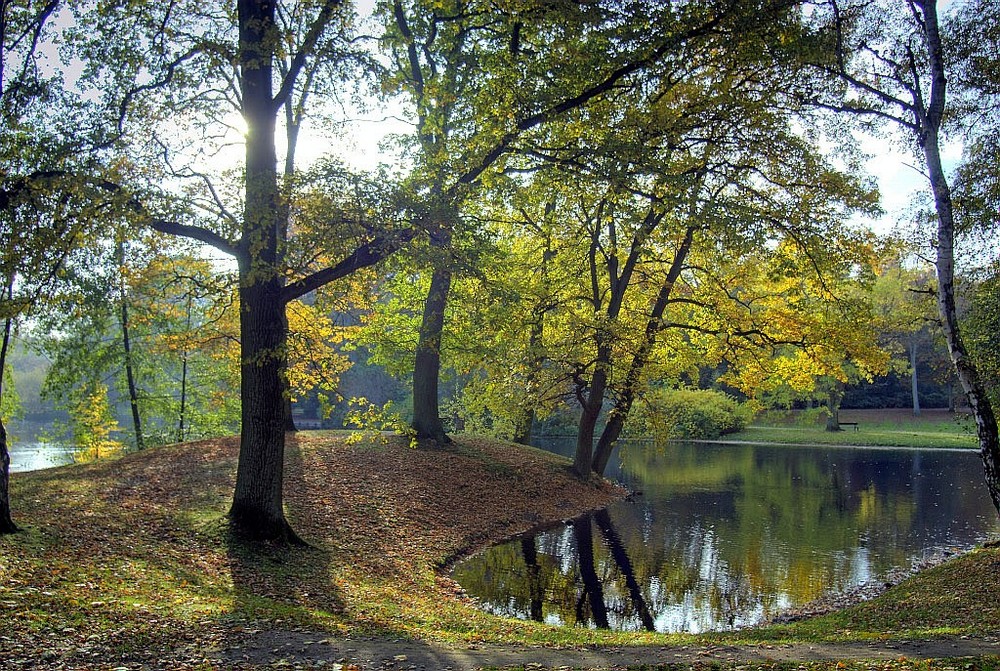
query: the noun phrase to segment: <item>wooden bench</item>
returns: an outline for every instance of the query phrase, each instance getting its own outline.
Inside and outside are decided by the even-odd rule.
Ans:
[[[842,427],[847,426],[852,426],[856,432],[859,431],[859,423],[857,422],[847,422],[842,421],[837,423]]]

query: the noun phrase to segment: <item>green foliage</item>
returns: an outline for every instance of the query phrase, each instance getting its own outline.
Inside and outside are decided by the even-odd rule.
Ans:
[[[976,285],[973,291],[967,316],[963,323],[964,331],[968,347],[994,404],[1000,404],[1000,266],[994,266],[989,277]]]
[[[108,400],[108,388],[102,384],[97,384],[79,393],[71,410],[71,423],[72,439],[78,458],[83,461],[90,461],[110,456],[121,451],[125,446],[120,442],[115,440],[110,436],[121,429],[112,415]]]
[[[754,412],[750,404],[740,402],[720,390],[678,389],[657,389],[646,392],[628,425],[629,434],[636,436],[651,436],[658,440],[681,439],[714,439],[726,434],[741,431],[753,418]]]
[[[23,416],[23,407],[21,399],[15,386],[10,364],[7,364],[3,375],[2,396],[0,396],[0,420],[5,424],[11,420]]]

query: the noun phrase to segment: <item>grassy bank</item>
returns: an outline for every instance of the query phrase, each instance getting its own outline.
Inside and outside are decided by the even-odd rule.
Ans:
[[[159,448],[112,461],[17,475],[12,479],[14,511],[26,531],[0,540],[0,668],[145,668],[155,660],[168,660],[170,669],[216,668],[205,660],[207,651],[239,648],[251,634],[270,629],[316,632],[322,637],[367,637],[469,644],[668,646],[706,641],[737,643],[756,642],[866,640],[888,636],[985,635],[1000,621],[1000,551],[987,548],[920,576],[871,603],[838,614],[798,624],[710,637],[605,632],[498,618],[481,612],[439,568],[454,558],[545,521],[563,519],[614,501],[622,492],[605,483],[581,483],[569,474],[566,461],[545,452],[478,439],[461,438],[446,448],[408,449],[403,439],[353,445],[334,435],[309,434],[296,437],[289,448],[286,495],[292,525],[315,547],[303,550],[232,542],[222,522],[235,473],[236,440],[218,440]]]
[[[977,446],[973,423],[962,415],[940,410],[925,410],[920,417],[914,417],[911,411],[898,409],[883,410],[843,410],[840,414],[840,421],[857,425],[844,425],[842,432],[825,431],[825,420],[816,415],[798,412],[774,413],[762,417],[744,431],[724,436],[726,440],[779,443],[857,446],[895,446],[899,447],[972,449]]]

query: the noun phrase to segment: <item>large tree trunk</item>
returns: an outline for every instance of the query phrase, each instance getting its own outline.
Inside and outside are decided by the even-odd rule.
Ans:
[[[827,395],[827,416],[825,430],[829,432],[838,432],[842,430],[839,420],[839,412],[841,403],[844,395],[843,384],[836,380]]]
[[[272,42],[278,38],[274,22],[275,6],[268,0],[238,0],[242,102],[247,128],[244,222],[239,252],[241,360],[241,441],[236,483],[229,517],[235,534],[252,539],[298,540],[284,517],[282,500],[285,437],[284,428],[283,377],[286,355],[286,337],[281,273],[278,267],[280,220],[275,143],[275,113],[272,95]]]
[[[278,281],[241,284],[241,383],[242,425],[239,460],[233,501],[229,516],[239,534],[251,538],[296,540],[295,536],[287,524],[283,510],[283,469],[285,440],[282,372],[284,364],[285,334],[281,317],[283,306],[280,300],[281,287]]]
[[[939,32],[936,5],[930,0],[925,6],[924,25],[931,75],[930,94],[918,138],[923,152],[933,193],[938,222],[936,265],[938,284],[938,306],[951,359],[974,416],[987,487],[996,510],[1000,513],[1000,437],[995,413],[977,369],[966,348],[960,330],[954,288],[954,264],[955,222],[950,189],[941,161],[938,132],[944,116],[946,81],[942,42]]]
[[[444,258],[451,246],[451,224],[446,224],[430,238],[432,246],[439,255],[432,276],[423,312],[415,355],[413,379],[413,428],[418,438],[446,442],[447,438],[441,418],[438,398],[441,360],[441,345],[447,302],[452,280],[452,273],[448,260]]]

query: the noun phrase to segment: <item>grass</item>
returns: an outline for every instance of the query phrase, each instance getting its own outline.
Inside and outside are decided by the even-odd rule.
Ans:
[[[841,422],[858,422],[857,431],[849,425],[839,432],[829,432],[824,429],[825,419],[799,413],[766,416],[743,431],[725,436],[725,440],[796,444],[813,444],[826,445],[972,449],[977,446],[974,425],[963,416],[936,410],[925,410],[920,417],[914,417],[909,411],[893,410],[845,410],[840,413]]]
[[[12,479],[14,508],[24,532],[0,539],[0,659],[3,668],[67,665],[88,668],[136,668],[152,660],[168,659],[175,669],[214,668],[205,651],[239,647],[250,632],[260,629],[298,629],[339,636],[411,639],[458,644],[513,644],[533,646],[681,645],[704,641],[735,643],[866,640],[889,637],[981,636],[994,634],[1000,617],[1000,550],[988,547],[920,575],[873,601],[839,613],[794,624],[705,637],[598,631],[499,618],[479,611],[440,568],[450,559],[545,521],[564,518],[607,503],[621,494],[612,487],[574,480],[562,459],[539,451],[467,437],[451,449],[410,449],[404,440],[352,445],[337,435],[305,435],[294,440],[288,456],[286,495],[290,521],[316,547],[304,549],[244,544],[231,539],[222,521],[231,491],[236,455],[236,440],[209,441],[154,449],[115,460],[18,475]]]

